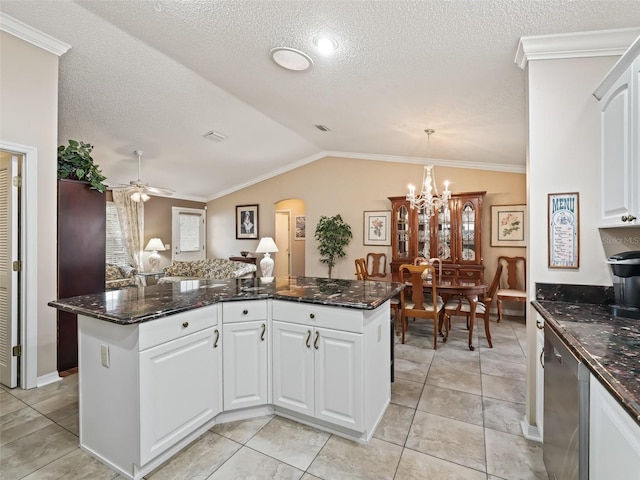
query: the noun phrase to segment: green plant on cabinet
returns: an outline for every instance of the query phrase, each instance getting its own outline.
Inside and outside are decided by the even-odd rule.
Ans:
[[[69,179],[85,181],[90,184],[90,188],[104,193],[107,186],[103,183],[106,178],[102,173],[99,167],[95,164],[91,155],[93,146],[87,143],[81,141],[69,140],[67,146],[60,145],[57,150],[57,170],[59,179]]]

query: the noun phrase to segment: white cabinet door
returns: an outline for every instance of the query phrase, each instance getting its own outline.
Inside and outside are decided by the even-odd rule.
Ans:
[[[590,395],[589,476],[590,480],[637,479],[640,471],[640,427],[600,383],[596,377],[590,376]]]
[[[640,224],[638,220],[628,221],[629,216],[640,217],[640,212],[635,211],[637,184],[636,180],[638,162],[632,151],[633,121],[632,122],[633,69],[629,68],[613,85],[600,101],[601,153],[601,222],[602,226],[629,225]]]
[[[215,328],[209,328],[139,352],[140,438],[140,465],[143,465],[182,439],[200,425],[213,418],[219,413],[219,349],[214,348],[216,337]],[[122,400],[136,402],[133,398]]]
[[[272,338],[273,346],[273,404],[310,416],[314,416],[314,378],[312,338],[314,328],[285,322],[273,321],[273,334]]]
[[[362,431],[364,427],[363,378],[363,344],[362,335],[328,329],[316,328],[313,334],[313,347],[315,351],[314,365],[315,373],[315,417],[352,430]]]
[[[224,411],[267,404],[268,396],[268,377],[267,320],[223,324],[223,407]]]

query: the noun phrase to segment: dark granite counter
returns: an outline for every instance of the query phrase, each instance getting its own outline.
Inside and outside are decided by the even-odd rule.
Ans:
[[[67,312],[84,315],[120,324],[134,324],[221,302],[260,299],[274,299],[367,310],[375,309],[400,292],[404,286],[397,283],[292,276],[275,278],[272,282],[266,283],[260,278],[221,280],[193,280],[135,288],[130,288],[68,298],[51,301],[48,305]]]
[[[579,303],[579,299],[560,295],[545,295],[543,289],[538,289],[537,300],[531,303],[545,320],[545,328],[552,328],[567,345],[572,352],[588,366],[591,371],[640,425],[640,320],[614,317],[609,313],[607,306],[609,297],[595,290],[585,294],[584,299],[603,300],[603,304],[587,303]],[[603,287],[591,287],[597,289]]]

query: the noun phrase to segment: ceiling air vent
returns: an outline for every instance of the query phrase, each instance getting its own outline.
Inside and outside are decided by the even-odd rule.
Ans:
[[[319,124],[315,125],[314,126],[319,130],[325,132],[332,131],[327,126]]]
[[[228,138],[227,137],[227,136],[213,130],[211,130],[204,134],[203,137],[215,142],[220,142]]]

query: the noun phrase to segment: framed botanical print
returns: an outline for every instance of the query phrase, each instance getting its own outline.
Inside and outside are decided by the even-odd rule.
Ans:
[[[525,247],[526,205],[491,205],[491,247]]]
[[[236,207],[236,239],[255,239],[259,238],[258,234],[259,216],[259,205],[240,205]]]
[[[391,245],[390,229],[391,211],[364,211],[364,228],[363,230],[364,238],[363,245],[386,246]]]

